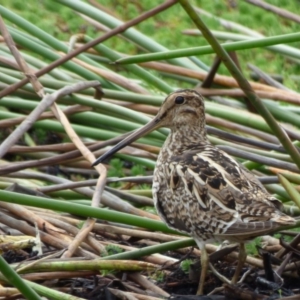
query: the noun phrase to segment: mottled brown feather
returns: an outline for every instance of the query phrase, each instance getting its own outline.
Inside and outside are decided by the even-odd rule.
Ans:
[[[294,224],[295,220],[280,211],[281,203],[267,192],[263,186],[252,173],[224,152],[211,144],[206,137],[204,106],[203,97],[193,90],[181,90],[169,95],[163,104],[158,115],[162,114],[161,126],[169,127],[171,131],[163,146],[159,155],[154,173],[153,192],[157,210],[168,226],[188,234],[201,241],[225,239],[243,241],[268,232],[283,224],[289,225]],[[185,102],[179,105],[174,102],[177,96],[185,97]]]
[[[153,185],[153,197],[158,213],[168,226],[192,236],[201,250],[201,275],[197,294],[203,294],[204,283],[209,260],[205,248],[205,243],[216,240],[220,241],[225,239],[240,243],[240,252],[236,269],[231,283],[236,283],[246,257],[244,242],[257,236],[267,234],[282,225],[293,225],[296,221],[291,217],[286,215],[280,211],[281,203],[267,192],[263,186],[252,173],[224,152],[211,144],[206,137],[204,102],[202,96],[193,90],[179,90],[169,95],[163,103],[155,118],[120,142],[93,164],[98,163],[145,134],[160,127],[170,127],[170,133],[161,149],[154,172]]]

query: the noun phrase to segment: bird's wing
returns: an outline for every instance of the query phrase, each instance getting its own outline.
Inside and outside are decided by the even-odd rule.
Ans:
[[[179,156],[173,156],[170,166],[169,188],[176,189],[180,182],[184,182],[185,190],[198,201],[198,208],[203,213],[215,219],[216,227],[218,226],[223,229],[214,233],[230,235],[259,235],[272,229],[278,227],[277,223],[282,224],[293,224],[293,219],[280,212],[277,207],[279,201],[268,194],[264,187],[261,184],[252,174],[224,152],[212,146],[206,144],[190,149]]]

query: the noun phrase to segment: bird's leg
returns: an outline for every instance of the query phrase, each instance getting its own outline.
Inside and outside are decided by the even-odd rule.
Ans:
[[[245,245],[244,243],[240,243],[240,246],[238,258],[238,264],[235,271],[234,275],[231,281],[232,284],[236,284],[238,281],[239,276],[242,269],[246,260],[247,254],[246,255]]]
[[[201,251],[201,273],[198,287],[197,291],[197,295],[203,295],[204,285],[207,271],[208,267],[209,259],[207,252],[205,248],[205,244],[200,244],[199,247]]]

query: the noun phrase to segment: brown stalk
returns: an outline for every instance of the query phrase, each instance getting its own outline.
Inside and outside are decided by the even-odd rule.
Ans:
[[[274,13],[282,17],[295,22],[300,23],[300,16],[289,11],[270,4],[260,0],[246,0],[246,2],[262,8],[266,10]]]
[[[153,154],[143,150],[140,148],[145,148],[145,147],[141,145],[138,147],[131,147],[136,145],[133,142],[132,146],[127,146],[121,150],[120,149],[119,153],[126,154],[139,157],[151,159],[156,159],[157,157],[158,156]],[[106,149],[102,149],[95,152],[96,155],[99,156],[103,154],[107,151]]]
[[[236,66],[240,71],[242,73],[241,65],[240,64],[237,53],[234,51],[227,53],[235,64]],[[247,110],[251,112],[256,113],[257,111],[251,102],[245,94],[242,98],[247,107]]]
[[[254,136],[266,141],[271,142],[269,143],[279,144],[279,142],[277,138],[270,134],[242,125],[229,121],[206,114],[206,120],[208,125],[212,125],[216,127],[220,127],[218,126],[224,127],[231,130],[238,131]]]
[[[268,252],[273,253],[275,253],[281,250],[282,248],[282,246],[280,245],[274,245],[272,246],[264,246],[266,247],[262,248]]]
[[[160,296],[160,298],[152,296],[145,295],[141,294],[139,294],[132,292],[125,292],[127,297],[128,295],[129,294],[134,296],[139,300],[158,300],[162,298]]]
[[[250,70],[257,76],[259,80],[271,86],[284,90],[289,91],[293,91],[289,89],[279,82],[267,74],[257,67],[249,63],[247,65]]]
[[[147,62],[139,64],[144,67],[167,73],[177,74],[180,75],[201,80],[203,81],[207,76],[207,72],[201,71],[191,70],[183,67],[170,65],[170,64],[154,62]],[[239,88],[239,86],[234,78],[228,76],[220,75],[216,75],[214,78],[214,83],[225,86]],[[284,93],[282,90],[263,84],[255,82],[249,82],[252,88],[256,90],[263,91],[267,92],[267,91],[271,92]],[[292,93],[288,92],[294,96],[299,94],[296,93]]]
[[[167,242],[175,240],[187,238],[185,237],[179,236],[160,233],[143,230],[134,229],[115,226],[113,225],[98,223],[94,225],[93,231],[97,234],[101,235],[106,232],[114,234],[118,236],[123,236],[121,235],[133,237],[140,239],[147,239],[154,240],[162,242]],[[76,228],[81,222],[80,220],[66,216],[58,215],[55,213],[43,211],[39,211],[39,214],[51,222],[52,219],[63,221],[65,227],[58,226],[61,223],[55,223],[57,221],[53,220],[55,225],[73,234],[73,232]],[[67,224],[71,224],[73,227],[68,228]]]
[[[263,268],[263,263],[261,259],[259,259],[252,257],[248,255],[246,259],[246,263],[251,265],[255,267],[262,268]],[[216,251],[218,247],[216,245],[210,244],[206,244],[206,249],[208,253],[212,253]],[[231,260],[236,261],[238,258],[238,252],[234,251],[227,255],[227,258]]]
[[[140,294],[132,292],[125,292],[120,290],[109,288],[108,288],[114,295],[121,299],[134,300],[161,300],[161,297],[159,298],[151,296]]]
[[[6,209],[12,213],[13,215],[17,216],[21,219],[25,220],[33,224],[35,223],[37,224],[39,229],[43,230],[60,239],[67,242],[70,242],[71,240],[69,236],[64,231],[57,228],[43,219],[41,218],[33,212],[29,210],[23,206],[17,204],[4,202],[0,202],[0,207]]]
[[[142,104],[126,103],[123,102],[123,104],[118,103],[120,104],[118,105],[124,106],[135,111],[143,112],[143,113],[147,114],[151,114],[155,115],[157,112],[157,107],[155,107],[147,105]]]
[[[135,215],[152,219],[157,220],[161,220],[158,216],[151,213],[135,207],[127,202],[112,194],[104,190],[101,201],[103,205],[115,210],[123,212],[130,213]],[[32,179],[44,180],[56,183],[68,183],[73,182],[66,179],[51,175],[47,174],[43,174],[36,172],[24,171],[20,171],[18,174],[19,178],[22,178],[22,176],[26,176],[27,179],[29,175]],[[74,188],[74,191],[87,197],[92,198],[95,192],[91,189],[86,187],[81,187],[79,188]]]
[[[260,300],[267,299],[267,296],[261,294],[255,293],[246,289],[238,288],[235,285],[233,288],[233,285],[225,284],[224,286],[225,298],[228,299],[251,299]]]
[[[43,88],[33,73],[29,68],[17,49],[9,33],[6,28],[1,16],[0,17],[0,28],[5,38],[6,42],[22,71],[26,74],[38,95],[43,98],[35,109],[30,114],[1,145],[0,148],[0,157],[4,155],[7,151],[21,136],[24,132],[28,130],[38,117],[46,108],[50,106],[53,113],[63,126],[66,132],[72,141],[80,151],[85,158],[91,163],[95,161],[95,157],[82,142],[69,122],[65,115],[55,102],[59,97],[90,87],[94,87],[99,90],[99,84],[97,81],[89,82],[80,82],[73,85],[65,87],[49,95],[45,95]],[[67,253],[64,254],[65,257],[73,255],[83,241],[86,237],[93,226],[94,220],[88,218],[85,225],[81,229],[79,234],[75,237],[73,241],[68,237],[60,234],[60,238],[68,240],[70,244]],[[95,167],[100,174],[92,200],[92,206],[99,207],[101,197],[106,181],[106,168],[101,164]],[[15,213],[22,209],[18,206],[8,203],[6,203],[1,205],[10,210],[15,209]],[[31,213],[38,224],[39,228],[44,225],[45,221]],[[49,222],[46,228],[52,231],[56,237],[58,233]],[[26,211],[28,213],[29,212],[24,210],[23,219]],[[97,91],[101,94],[103,91]],[[14,208],[18,207],[18,210]]]
[[[220,66],[222,61],[220,59],[218,56],[216,56],[212,65],[206,77],[201,84],[197,85],[197,87],[206,88],[210,88],[212,85],[215,77]]]
[[[0,123],[0,128],[10,127],[15,126],[21,123],[28,118],[25,115],[24,117],[20,117],[12,118],[5,120],[1,120]],[[74,114],[80,112],[90,111],[93,109],[90,107],[86,107],[79,105],[73,105],[63,109],[64,114],[69,115]],[[45,119],[54,118],[55,117],[53,113],[54,112],[44,112],[38,116],[36,120],[41,120]],[[13,151],[14,147],[18,148],[19,147],[24,148],[28,148],[30,147],[18,146],[13,146],[6,152],[10,153]],[[48,148],[48,144],[47,146],[38,146],[33,149],[36,149],[40,147]],[[55,145],[57,147],[61,145]],[[73,149],[75,148],[73,144]],[[43,151],[41,150],[36,150],[39,151]],[[46,150],[49,151],[51,150]]]
[[[102,4],[97,1],[93,0],[89,0],[87,1],[93,5],[91,6],[93,6],[111,15],[112,16],[117,17],[117,15],[114,10],[109,9],[106,5],[100,5]]]
[[[62,258],[67,258],[72,257],[76,250],[87,237],[92,230],[96,220],[91,218],[88,218],[84,223],[84,224],[79,231],[74,239],[70,244],[67,250],[62,256]]]
[[[278,101],[282,101],[298,105],[300,104],[300,95],[292,92],[287,92],[286,94],[283,90],[272,91],[261,91],[259,90],[255,92],[260,96],[258,97],[270,99]],[[245,93],[240,89],[209,89],[203,88],[199,87],[201,88],[196,88],[202,95],[206,97],[215,96],[219,96],[240,97],[245,97]]]
[[[291,258],[291,256],[294,254],[291,252],[289,252],[285,257],[280,266],[276,268],[276,273],[280,276],[281,276],[289,262],[290,262]]]
[[[177,262],[178,260],[174,258],[156,253],[158,254],[154,254],[147,256],[144,257],[143,260],[150,263],[158,265],[164,265],[164,266],[168,265],[168,266],[173,264]],[[137,248],[130,246],[119,244],[118,241],[116,243],[103,241],[103,244],[106,245],[114,245],[119,247],[127,251],[137,250]]]
[[[14,69],[19,70],[20,70],[20,69],[17,63],[11,58],[4,57],[0,57],[0,62],[8,66],[9,66]],[[4,42],[4,38],[2,39],[0,39],[1,44],[2,43]]]
[[[128,292],[125,292],[121,290],[110,288],[108,288],[109,291],[119,299],[134,300],[138,300],[140,299],[135,297],[135,296]]]
[[[73,142],[80,151],[87,161],[91,162],[95,161],[95,157],[83,143],[76,133],[74,129],[70,125],[68,120],[59,107],[54,103],[52,110],[56,117],[63,125],[68,135]],[[82,243],[89,233],[95,221],[96,220],[88,218],[79,233],[75,237],[73,241],[69,245],[67,253],[62,256],[69,257],[73,255],[78,247]],[[94,168],[96,168],[100,175],[98,179],[95,191],[92,197],[92,207],[99,207],[103,190],[106,182],[106,168],[101,164],[100,164]]]
[[[42,262],[44,262],[47,260],[55,259],[59,257],[65,250],[64,248],[63,250],[56,252],[53,253],[53,252],[49,255],[47,255],[32,261],[33,260],[23,262],[23,264],[22,266],[18,265],[16,268],[16,271],[17,269],[18,273],[22,273],[27,270]]]
[[[43,152],[47,152],[51,151],[56,152],[68,152],[73,150],[77,148],[76,147],[73,143],[63,143],[59,144],[52,144],[31,146],[24,146],[16,145],[11,148],[8,152],[9,153],[26,153]],[[96,143],[92,142],[88,142],[84,144],[87,146],[93,145]]]
[[[170,235],[158,233],[154,233],[146,231],[134,229],[124,228],[106,224],[95,224],[93,231],[100,234],[104,232],[109,232],[114,233],[118,235],[131,236],[142,239],[146,239],[155,240],[162,242],[167,242],[173,240],[181,239],[186,238],[180,236]],[[163,264],[167,262],[169,265],[172,261],[166,260],[165,256],[157,255],[155,254],[147,257],[146,261],[151,262],[155,264]],[[251,265],[256,267],[263,268],[263,264],[261,259],[255,258],[248,255],[246,262]],[[75,226],[79,224],[82,221],[70,217],[58,215],[54,218],[58,218]],[[213,253],[217,251],[218,247],[212,244],[207,244],[206,247],[208,253]],[[228,255],[229,261],[235,261],[238,256],[238,252],[234,251]],[[136,249],[135,248],[128,246],[118,244],[114,244],[116,245],[128,251]],[[40,215],[47,219],[47,216],[51,217],[52,212],[40,212]],[[113,244],[112,242],[103,242],[104,245],[109,244]],[[174,262],[176,262],[173,258],[169,258]],[[198,248],[193,250],[199,252]]]
[[[299,270],[300,266],[300,261],[298,260],[299,261],[292,262],[286,265],[284,270],[285,272],[290,271]]]
[[[300,243],[300,234],[297,234],[297,236],[295,236],[291,242],[287,244],[287,247],[283,248],[276,256],[279,258],[281,258],[286,255],[290,250],[291,252],[291,249],[295,249],[295,251],[298,251],[294,248],[298,248],[297,247]]]
[[[27,168],[38,167],[43,166],[60,164],[65,161],[71,159],[76,158],[82,156],[81,152],[79,150],[75,150],[70,152],[56,155],[56,156],[51,157],[38,160],[26,161],[24,161],[16,163],[12,163],[8,165],[2,165],[0,171],[0,175],[2,175],[13,172],[21,170]],[[129,134],[127,132],[126,134],[103,142],[99,142],[92,145],[87,148],[91,151],[94,151],[103,147],[110,145],[112,145],[123,139],[125,139],[123,138]]]
[[[59,119],[64,121],[65,129],[70,128],[70,124],[67,122],[65,116],[63,119],[62,113],[58,107],[54,103],[59,97],[75,92],[88,87],[98,87],[99,85],[98,81],[80,83],[80,82],[73,85],[65,87],[55,92],[50,95],[45,95],[43,87],[37,79],[32,70],[30,70],[22,56],[21,56],[12,39],[5,25],[1,16],[0,17],[0,28],[3,35],[8,46],[16,60],[20,68],[24,73],[30,81],[34,89],[39,96],[43,98],[38,105],[21,124],[21,125],[16,128],[13,133],[8,136],[2,143],[0,147],[0,158],[4,155],[12,145],[16,143],[19,138],[28,130],[41,114],[45,110],[50,106],[53,112]]]
[[[78,188],[79,187],[83,187],[94,186],[97,184],[97,180],[95,179],[91,180],[87,180],[79,182],[71,182],[59,184],[48,186],[44,186],[38,187],[38,190],[41,192],[46,194],[62,190]]]
[[[45,96],[44,95],[43,86],[36,80],[32,70],[30,70],[22,56],[20,54],[11,36],[8,31],[2,18],[0,14],[0,30],[8,47],[13,55],[21,71],[23,71],[27,78],[29,82],[30,81],[33,86],[33,87],[36,92],[41,98]]]
[[[1,286],[0,289],[0,297],[4,297],[4,299],[10,299],[10,298],[10,297],[14,297],[18,295],[21,297],[21,295],[18,289],[14,288],[6,287],[5,288]],[[13,299],[15,298],[11,298],[12,299]]]
[[[0,157],[4,156],[10,147],[12,147],[20,138],[24,133],[30,129],[33,124],[38,118],[42,113],[45,110],[49,107],[55,105],[54,103],[58,98],[83,89],[90,87],[97,87],[100,83],[97,81],[92,81],[90,82],[83,82],[77,83],[71,86],[67,86],[51,94],[45,95],[36,107],[9,136],[4,140],[0,146]]]
[[[79,234],[79,229],[76,227],[61,219],[59,219],[59,215],[55,213],[51,214],[44,213],[42,210],[38,212],[40,213],[38,214],[43,215],[43,218],[61,229],[66,231],[69,235],[75,236]],[[92,235],[88,235],[85,239],[86,244],[92,249],[85,248],[88,250],[93,252],[98,255],[107,254],[107,253],[104,246],[97,240]],[[81,220],[77,220],[77,226],[81,224]]]
[[[11,217],[4,213],[0,212],[1,222],[1,223],[6,225],[10,227],[10,228],[14,228],[23,233],[27,235],[34,236],[36,235],[36,231],[34,227],[30,226],[27,222],[21,221],[12,217]],[[63,249],[68,247],[69,243],[61,239],[42,231],[40,231],[40,235],[41,239],[44,243],[54,247],[57,249]],[[76,255],[88,258],[89,259],[93,259],[98,258],[98,256],[88,251],[78,248],[76,252]]]
[[[122,190],[109,187],[110,186],[106,186],[105,189],[111,193],[121,198],[136,204],[136,205],[143,206],[153,206],[153,202],[152,198],[147,197],[139,195],[136,195],[126,191],[123,188]],[[131,189],[132,185],[132,184],[128,182],[127,184],[131,185],[130,186]]]
[[[113,83],[114,83],[128,90],[136,93],[149,95],[150,93],[145,89],[131,80],[121,75],[109,70],[106,70],[95,67],[77,58],[72,59],[76,64],[80,65],[85,68]]]
[[[40,272],[27,274],[23,274],[20,276],[24,279],[32,281],[41,281],[54,280],[61,279],[87,277],[100,274],[99,273],[99,271],[95,271],[91,270],[92,271],[67,271],[47,272]],[[0,291],[0,295],[1,297],[1,293]]]

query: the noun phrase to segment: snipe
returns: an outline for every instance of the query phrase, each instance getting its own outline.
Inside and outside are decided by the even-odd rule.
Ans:
[[[94,166],[128,144],[149,132],[160,127],[167,127],[171,130],[160,152],[154,172],[153,187],[153,194],[155,205],[159,215],[169,227],[187,234],[194,238],[201,251],[201,275],[197,294],[203,294],[204,282],[209,261],[205,247],[206,242],[228,240],[241,243],[238,264],[231,283],[236,283],[246,257],[244,242],[257,236],[265,234],[275,229],[281,225],[290,225],[296,223],[293,218],[284,214],[280,210],[281,203],[266,191],[260,182],[244,167],[224,152],[212,145],[207,138],[205,128],[205,118],[204,101],[201,95],[193,90],[179,90],[168,95],[155,118],[143,127],[130,135],[94,162]]]

